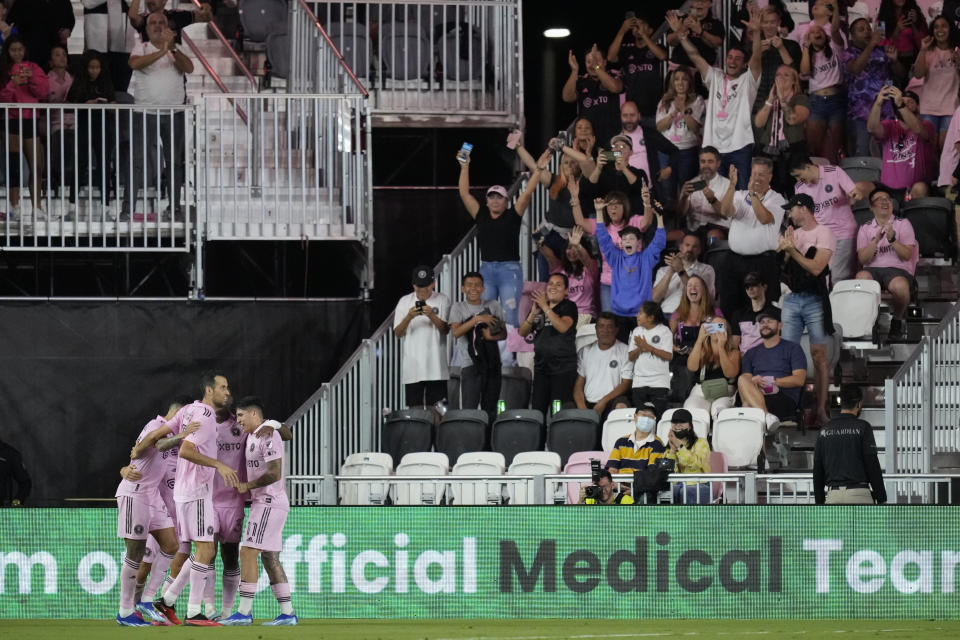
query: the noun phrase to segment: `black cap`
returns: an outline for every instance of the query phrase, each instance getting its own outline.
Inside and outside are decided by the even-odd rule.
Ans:
[[[760,322],[764,318],[770,318],[774,319],[778,322],[782,321],[781,320],[781,314],[779,309],[775,307],[769,307],[757,312],[755,318],[756,322]]]
[[[640,404],[637,408],[637,410],[646,410],[654,413],[655,419],[659,421],[660,414],[656,406],[653,402],[648,401]]]
[[[908,97],[919,103],[920,99],[917,93],[911,90],[907,90],[902,93],[902,97],[906,98]]]
[[[684,423],[693,425],[693,419],[691,413],[685,409],[681,408],[676,410],[675,410],[670,419],[671,423],[678,424]]]
[[[765,282],[759,273],[755,271],[750,271],[752,272],[747,273],[743,281],[744,286],[760,285]]]
[[[793,195],[783,206],[783,210],[789,210],[796,206],[801,206],[807,208],[810,212],[815,212],[815,203],[812,197],[807,194],[802,193]]]
[[[426,287],[435,281],[433,268],[426,265],[421,265],[413,269],[412,276],[412,282],[415,286]]]

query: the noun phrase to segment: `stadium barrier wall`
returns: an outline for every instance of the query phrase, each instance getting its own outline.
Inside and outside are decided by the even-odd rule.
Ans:
[[[562,617],[665,618],[959,618],[955,591],[960,549],[954,532],[960,524],[960,510],[947,507],[828,507],[768,506],[605,508],[584,506],[565,509],[540,507],[428,509],[422,508],[293,508],[287,520],[280,557],[289,578],[295,610],[303,618],[558,618]],[[122,543],[115,537],[115,509],[5,510],[0,514],[0,618],[89,617],[107,619],[116,615]],[[262,573],[253,616],[273,618],[278,608]]]

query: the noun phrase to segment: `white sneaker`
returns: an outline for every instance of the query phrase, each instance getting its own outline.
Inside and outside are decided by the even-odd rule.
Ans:
[[[775,433],[780,427],[780,421],[778,417],[773,414],[767,413],[765,417],[766,427],[768,433]]]

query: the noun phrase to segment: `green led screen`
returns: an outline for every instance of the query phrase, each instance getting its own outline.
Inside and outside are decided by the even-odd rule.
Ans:
[[[954,507],[823,507],[805,506],[635,507],[445,507],[296,508],[287,520],[281,557],[291,584],[295,609],[301,617],[442,618],[560,617],[737,618],[960,618],[960,597],[955,593],[960,555],[960,510]],[[0,509],[0,618],[111,617],[116,613],[122,542],[116,538],[116,511],[109,509]],[[253,615],[272,618],[279,611],[262,573]]]

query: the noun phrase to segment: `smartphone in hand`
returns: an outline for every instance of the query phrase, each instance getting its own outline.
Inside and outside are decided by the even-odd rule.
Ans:
[[[472,143],[464,142],[461,147],[457,154],[457,161],[465,165],[472,151],[473,147]]]

